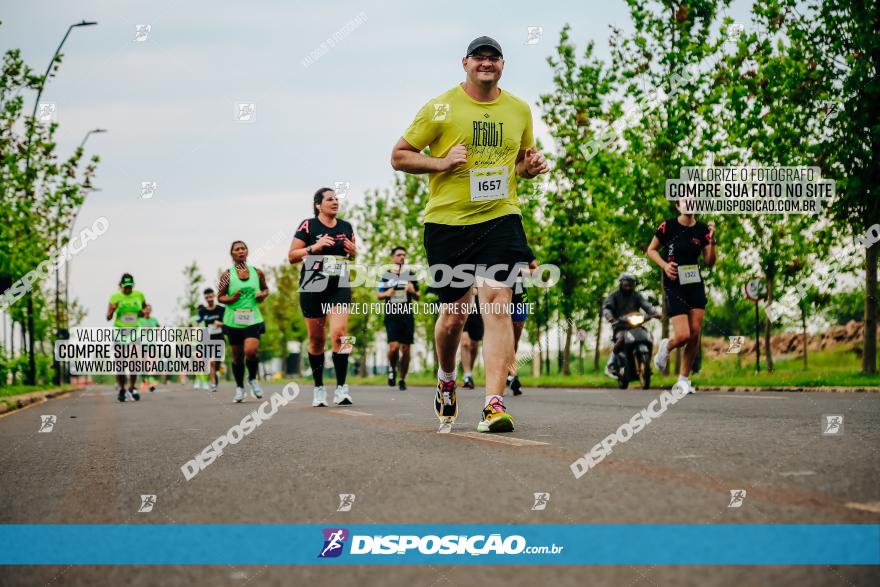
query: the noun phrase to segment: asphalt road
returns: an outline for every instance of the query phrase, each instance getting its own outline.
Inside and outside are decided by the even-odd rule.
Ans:
[[[460,417],[452,434],[438,434],[429,389],[352,388],[353,407],[311,408],[311,387],[188,482],[179,467],[258,406],[255,399],[234,405],[229,385],[214,394],[172,385],[134,402],[118,403],[111,388],[95,387],[0,417],[0,523],[324,524],[427,523],[625,524],[630,523],[879,523],[880,515],[880,393],[700,393],[683,399],[580,479],[575,479],[568,465],[655,398],[659,392],[571,389],[531,390],[506,402],[516,421],[516,432],[504,435],[475,434],[482,391],[459,391]],[[387,567],[382,566],[280,567],[230,566],[69,566],[9,567],[0,569],[1,585],[532,585],[544,580],[555,585],[876,585],[878,568],[817,566],[803,567],[750,566],[490,567],[481,566]],[[822,435],[824,414],[844,415],[843,435]],[[139,514],[142,493],[157,495],[154,511]],[[551,494],[545,511],[532,511],[535,492]],[[339,493],[356,495],[351,511],[339,512]],[[58,417],[51,433],[38,433],[44,414]],[[730,490],[747,491],[741,507],[730,508]],[[282,386],[265,385],[267,396]],[[144,544],[119,547],[150,548]]]

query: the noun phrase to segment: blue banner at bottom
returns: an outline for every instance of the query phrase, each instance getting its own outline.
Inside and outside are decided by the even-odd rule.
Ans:
[[[649,565],[880,565],[880,524],[832,525],[332,525],[59,525],[0,525],[0,565],[67,565],[188,564],[209,565],[406,564]]]

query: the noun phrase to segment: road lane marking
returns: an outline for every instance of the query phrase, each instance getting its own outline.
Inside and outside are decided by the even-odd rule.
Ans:
[[[701,456],[700,455],[688,454],[684,454],[686,455],[680,455],[672,457],[675,459],[684,459],[701,458]]]
[[[345,409],[334,413],[337,413],[355,416],[372,416],[373,414],[349,409]]]
[[[778,473],[782,476],[787,477],[807,476],[816,474],[817,472],[808,470],[806,471],[792,471]]]
[[[493,436],[486,433],[470,432],[450,432],[449,434],[451,435],[492,442],[514,446],[527,446],[546,445],[549,444],[545,442],[535,441],[519,438],[499,436]]]
[[[867,502],[863,503],[853,502],[849,502],[845,504],[848,508],[875,513],[880,513],[880,501],[876,501],[872,502]]]
[[[784,397],[760,396],[747,394],[745,395],[719,394],[715,397],[737,398],[758,399],[783,400],[788,398]]]

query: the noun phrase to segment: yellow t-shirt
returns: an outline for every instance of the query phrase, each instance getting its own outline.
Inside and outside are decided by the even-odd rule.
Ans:
[[[403,136],[407,143],[420,150],[429,145],[432,157],[445,157],[453,145],[464,144],[467,148],[467,163],[455,166],[447,171],[429,174],[429,197],[424,222],[454,225],[468,225],[483,222],[508,214],[521,214],[516,195],[516,161],[519,151],[534,146],[531,112],[528,103],[502,90],[498,98],[489,102],[479,102],[471,98],[460,85],[456,86],[425,104]]]

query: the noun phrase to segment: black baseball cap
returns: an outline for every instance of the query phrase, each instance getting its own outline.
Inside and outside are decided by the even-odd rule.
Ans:
[[[503,57],[503,53],[498,42],[492,38],[487,36],[482,36],[473,40],[468,46],[466,56],[470,56],[478,49],[482,47],[489,47],[495,50],[499,55]]]

